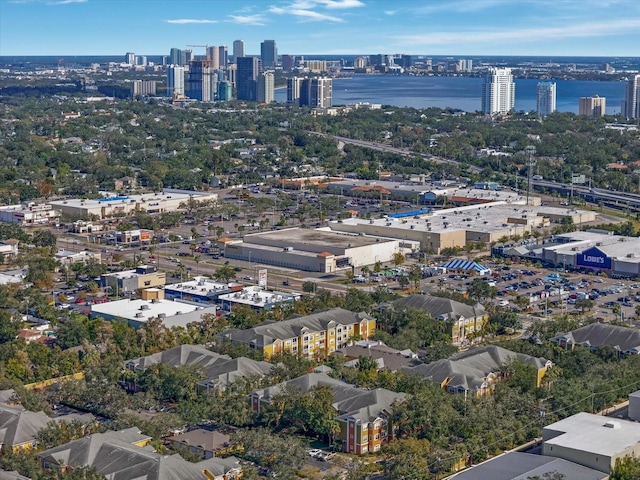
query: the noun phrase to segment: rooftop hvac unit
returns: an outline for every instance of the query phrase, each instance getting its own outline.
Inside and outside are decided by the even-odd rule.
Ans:
[[[166,318],[166,313],[159,313],[158,315],[158,319],[159,318],[161,319]]]
[[[182,313],[182,311],[177,311],[176,310],[175,315],[181,315]]]
[[[415,225],[411,225],[410,228],[410,229],[414,230],[412,229],[415,229]]]
[[[143,313],[142,312],[138,312],[133,316],[136,318],[141,318],[143,317]]]
[[[150,309],[149,305],[145,305],[147,304],[143,305],[140,308],[140,310],[148,310]]]
[[[374,224],[374,220],[372,219],[370,219],[369,223],[372,224]]]

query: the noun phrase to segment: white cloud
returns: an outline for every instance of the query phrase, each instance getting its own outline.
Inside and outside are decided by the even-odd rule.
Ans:
[[[317,0],[317,3],[329,9],[345,9],[359,7],[365,6],[363,2],[359,0]]]
[[[59,0],[57,1],[53,1],[47,2],[49,6],[50,5],[61,5],[76,4],[85,3],[89,0]]]
[[[289,8],[277,7],[271,6],[268,11],[272,13],[280,15],[287,14],[297,17],[302,22],[323,21],[336,22],[343,22],[343,19],[311,10],[309,10],[298,8]]]
[[[253,25],[260,26],[265,25],[266,20],[264,16],[260,14],[253,15],[229,15],[230,20],[227,20],[230,22],[245,25]]]
[[[386,10],[385,12],[384,10],[384,14],[390,16],[392,16],[396,14],[398,12],[394,10]]]
[[[167,23],[174,24],[210,24],[219,23],[215,20],[203,19],[169,19],[171,20],[166,20]]]
[[[473,44],[485,44],[499,42],[526,41],[531,42],[538,42],[543,39],[547,41],[574,38],[599,37],[611,35],[619,35],[627,31],[631,33],[637,33],[640,28],[640,18],[605,22],[591,22],[555,27],[543,27],[519,28],[512,30],[504,30],[500,31],[495,29],[484,30],[446,32],[431,32],[427,34],[405,35],[397,37],[400,41],[400,45],[422,46],[445,45],[449,44],[462,45],[466,43]]]

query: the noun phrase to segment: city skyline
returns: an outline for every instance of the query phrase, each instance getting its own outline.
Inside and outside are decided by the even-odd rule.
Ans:
[[[128,51],[144,55],[167,54],[171,47],[185,48],[189,45],[227,45],[231,51],[234,40],[244,39],[246,55],[258,55],[264,39],[274,39],[281,54],[343,54],[404,53],[416,55],[493,55],[638,56],[637,46],[640,42],[640,3],[633,0],[569,0],[552,2],[548,0],[436,0],[429,2],[398,0],[392,3],[380,0],[275,0],[267,2],[205,2],[194,0],[175,1],[108,0],[0,0],[0,55],[110,55]],[[113,8],[118,3],[127,8]]]

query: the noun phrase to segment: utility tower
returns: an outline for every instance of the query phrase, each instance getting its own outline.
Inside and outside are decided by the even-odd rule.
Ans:
[[[527,155],[527,188],[526,201],[526,205],[529,206],[529,201],[532,191],[532,179],[533,167],[535,163],[532,156],[536,153],[536,148],[530,145],[525,147],[525,152]]]

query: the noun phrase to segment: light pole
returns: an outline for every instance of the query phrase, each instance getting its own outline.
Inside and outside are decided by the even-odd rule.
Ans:
[[[532,178],[532,171],[533,163],[532,156],[536,153],[536,147],[530,145],[525,147],[525,151],[528,157],[527,164],[527,186],[526,205],[529,206],[529,198],[531,194],[531,190],[532,186],[531,182]]]

